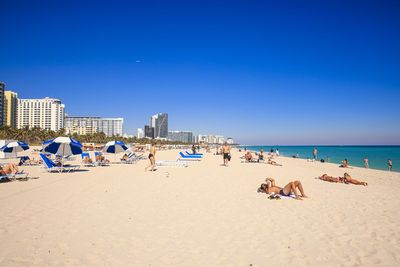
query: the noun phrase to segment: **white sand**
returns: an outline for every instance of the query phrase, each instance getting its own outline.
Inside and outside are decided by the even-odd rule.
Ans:
[[[134,165],[113,165],[109,167],[86,168],[86,172],[51,174],[41,172],[40,167],[23,167],[32,175],[40,178],[0,184],[0,266],[272,266],[384,266],[400,266],[400,200],[398,191],[400,187],[400,173],[355,168],[346,170],[354,177],[369,182],[369,187],[329,183],[314,179],[323,173],[334,175],[343,175],[344,170],[335,165],[288,158],[276,159],[285,166],[277,167],[265,164],[240,163],[239,154],[235,152],[230,167],[223,167],[221,157],[207,154],[202,162],[193,163],[187,168],[160,168],[155,172],[144,172],[147,160]],[[274,177],[279,185],[285,185],[289,180],[300,179],[310,198],[303,201],[291,200],[268,200],[265,194],[258,194],[257,189],[267,175]],[[159,159],[175,159],[178,151],[163,151],[158,154]]]

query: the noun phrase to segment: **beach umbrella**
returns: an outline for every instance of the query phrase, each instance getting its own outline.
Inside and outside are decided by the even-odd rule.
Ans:
[[[43,152],[51,153],[52,154],[65,157],[66,156],[81,154],[82,152],[82,144],[78,141],[72,138],[68,137],[56,137],[58,138],[51,139],[44,142],[43,143]]]
[[[108,153],[114,153],[114,154],[126,151],[128,149],[124,142],[120,141],[111,141],[107,143],[106,143],[103,149],[103,152]]]
[[[15,154],[15,157],[17,157],[17,153],[23,151],[27,150],[29,149],[29,145],[27,143],[19,141],[14,141],[16,142],[11,142],[7,144],[0,148],[0,151],[4,153],[13,154]]]

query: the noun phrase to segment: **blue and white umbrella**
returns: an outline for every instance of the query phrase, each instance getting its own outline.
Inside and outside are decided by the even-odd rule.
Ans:
[[[78,141],[72,138],[68,137],[56,137],[58,138],[51,139],[44,142],[43,145],[44,149],[42,151],[57,155],[65,157],[66,156],[81,154],[82,152],[82,144]]]
[[[111,141],[107,143],[106,143],[103,149],[103,152],[108,153],[114,153],[114,154],[126,151],[128,149],[124,142],[120,141]]]
[[[29,145],[27,143],[19,141],[14,141],[16,142],[11,142],[7,144],[0,148],[0,151],[6,153],[11,154],[15,154],[16,158],[18,152],[24,151],[29,149]]]

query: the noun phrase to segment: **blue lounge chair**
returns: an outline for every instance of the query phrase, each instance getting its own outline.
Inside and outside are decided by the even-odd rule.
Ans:
[[[185,151],[186,154],[190,156],[190,155],[194,155],[203,156],[203,154],[201,153],[190,153],[187,151]]]
[[[186,155],[181,152],[179,152],[180,157],[179,160],[195,160],[199,161],[203,158],[201,156],[195,155]]]
[[[57,166],[51,159],[47,158],[47,156],[42,153],[40,153],[40,157],[41,157],[46,170],[46,171],[51,172],[55,171],[60,172],[64,172],[64,171],[68,172],[78,170],[79,168],[79,166],[75,165],[71,165]]]

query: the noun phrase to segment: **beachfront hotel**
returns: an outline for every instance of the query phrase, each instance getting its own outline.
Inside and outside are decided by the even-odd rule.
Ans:
[[[193,139],[193,133],[190,131],[169,131],[168,134],[167,139],[171,141],[175,141],[185,143],[192,143]]]
[[[0,126],[3,126],[4,124],[5,119],[4,104],[4,99],[5,83],[1,82],[0,83]]]
[[[4,114],[5,118],[4,121],[4,125],[9,127],[12,128],[16,128],[17,122],[17,115],[18,99],[18,95],[16,92],[10,91],[5,91],[4,94]]]
[[[65,106],[59,99],[55,99],[47,97],[43,99],[18,99],[17,110],[17,128],[23,128],[27,126],[30,128],[37,127],[48,130],[57,131],[64,128],[64,114]]]
[[[80,135],[84,135],[98,133],[103,133],[107,136],[123,136],[123,126],[124,118],[107,118],[88,116],[65,116],[65,130],[67,134],[73,134],[75,133]]]
[[[226,141],[225,140],[224,136],[220,135],[215,135],[211,134],[207,135],[201,135],[201,134],[199,135],[194,137],[194,142],[196,143],[213,144],[222,144]]]

